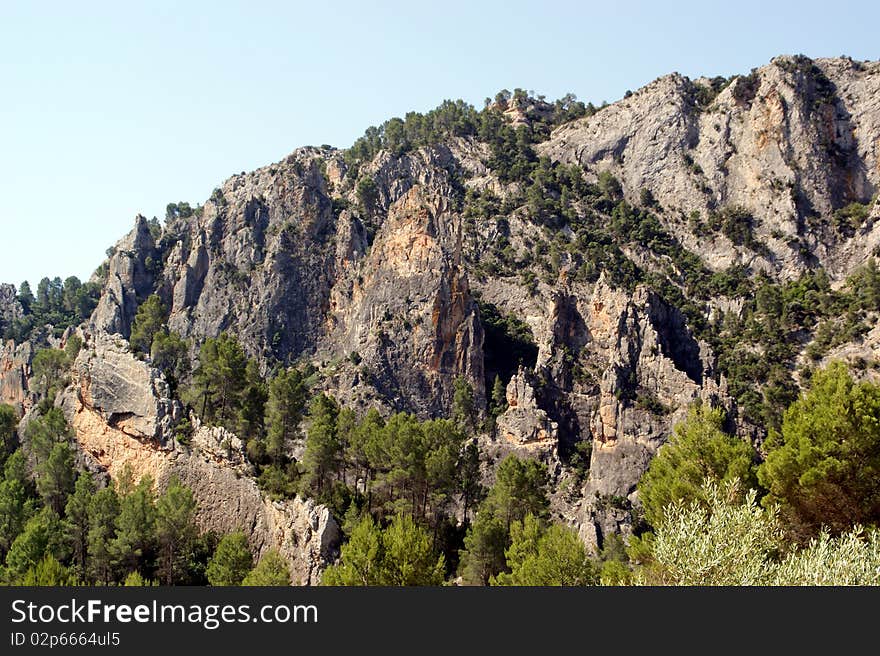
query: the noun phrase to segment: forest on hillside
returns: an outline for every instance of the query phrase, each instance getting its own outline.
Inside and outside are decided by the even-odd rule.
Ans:
[[[770,431],[760,456],[748,443],[726,432],[723,411],[696,404],[652,462],[639,485],[645,515],[630,537],[610,536],[599,553],[589,552],[574,530],[550,519],[546,465],[510,454],[498,464],[494,483],[487,488],[480,483],[480,455],[472,439],[476,428],[470,389],[460,385],[453,418],[421,421],[403,412],[384,418],[374,411],[359,419],[326,394],[309,395],[308,378],[296,369],[282,371],[268,381],[234,377],[250,370],[235,339],[226,335],[205,344],[192,391],[213,420],[257,422],[247,449],[259,466],[259,485],[278,499],[302,493],[326,504],[341,518],[347,538],[338,561],[323,572],[324,585],[724,585],[877,584],[880,570],[880,539],[876,530],[880,509],[875,483],[880,461],[880,385],[854,381],[842,363],[814,373],[809,390],[786,410],[779,430]],[[194,522],[196,505],[190,490],[173,480],[159,496],[152,479],[133,480],[130,472],[99,488],[91,472],[76,469],[71,430],[59,409],[51,408],[24,428],[25,447],[17,442],[17,416],[12,406],[0,406],[3,478],[0,482],[0,554],[5,585],[284,585],[292,582],[286,562],[272,549],[255,560],[244,533],[201,533]],[[306,423],[305,451],[300,461],[290,461],[277,445]],[[256,415],[254,385],[266,392]],[[176,438],[186,444],[184,426]]]
[[[456,100],[370,128],[349,150],[292,157],[282,175],[273,168],[262,173],[278,187],[284,175],[300,184],[314,172],[317,216],[349,227],[367,257],[390,214],[388,167],[417,167],[451,143],[480,152],[488,184],[471,186],[463,166],[447,163],[430,170],[458,222],[454,263],[473,281],[467,305],[485,338],[478,348],[483,369],[476,379],[448,370],[449,408],[429,416],[395,406],[386,356],[412,352],[394,343],[416,331],[411,318],[385,311],[366,350],[340,346],[323,362],[295,349],[282,322],[256,330],[258,345],[225,328],[204,335],[172,321],[172,264],[185,262],[206,207],[169,203],[164,224],[155,218],[143,224],[149,255],[112,247],[91,280],[48,278],[13,289],[15,310],[0,317],[0,337],[31,348],[28,409],[0,404],[0,582],[9,585],[284,585],[300,583],[278,548],[256,549],[243,529],[224,533],[200,529],[197,496],[179,480],[159,481],[126,470],[113,480],[87,460],[59,400],[82,373],[75,370],[81,350],[90,348],[87,324],[107,292],[112,262],[130,264],[140,277],[128,323],[118,336],[119,351],[167,385],[169,401],[181,408],[167,434],[173,450],[191,454],[196,425],[222,428],[241,441],[243,458],[262,495],[275,502],[308,499],[328,509],[342,531],[341,545],[319,577],[323,585],[627,586],[632,585],[875,585],[880,583],[880,387],[866,337],[880,320],[880,269],[870,255],[833,280],[807,245],[807,234],[819,234],[835,247],[870,231],[878,196],[842,199],[827,217],[805,214],[788,246],[804,262],[786,277],[763,265],[774,258],[755,212],[733,203],[677,216],[647,188],[627,189],[609,167],[591,177],[583,167],[538,154],[558,128],[608,112],[568,95],[552,103],[519,89],[488,98],[482,110]],[[653,426],[669,423],[633,494],[598,494],[579,501],[620,520],[618,529],[596,536],[597,548],[552,506],[561,469],[576,498],[590,476],[593,440],[561,429],[551,458],[531,455],[528,448],[500,454],[482,447],[498,439],[498,420],[509,408],[508,386],[520,369],[529,371],[533,394],[558,418],[571,418],[575,401],[599,396],[606,355],[572,347],[570,325],[551,325],[550,358],[538,367],[539,345],[533,325],[485,291],[500,288],[536,306],[590,289],[600,282],[629,299],[631,315],[655,313],[672,328],[644,349],[695,386],[723,380],[724,398],[715,404],[691,400],[676,407],[637,376],[638,355],[618,371],[609,394],[619,406]],[[744,93],[758,82],[753,74],[685,84],[685,106],[701,118],[713,113],[725,88]],[[240,296],[261,271],[285,269],[252,262],[240,267],[213,245],[214,292]],[[327,382],[340,372],[384,397],[368,409],[351,404]],[[306,229],[287,223],[272,226],[285,263]],[[793,58],[790,72],[827,91],[827,76],[805,58]],[[740,263],[714,269],[693,242],[730,250]],[[218,224],[229,219],[230,191],[218,188],[208,201]],[[706,174],[691,157],[686,166],[702,193],[710,197]],[[259,202],[247,200],[242,216],[248,229],[260,222]],[[325,229],[304,249],[337,248]],[[866,348],[844,360],[839,349],[855,344]],[[177,299],[178,320],[197,312]],[[356,269],[348,283],[361,287],[366,269]],[[340,169],[336,185],[329,184],[328,161]],[[651,315],[630,332],[657,328]],[[648,309],[631,301],[642,290]]]

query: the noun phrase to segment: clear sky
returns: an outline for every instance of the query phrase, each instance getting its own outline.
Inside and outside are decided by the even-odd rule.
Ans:
[[[501,89],[519,87],[554,98],[573,91],[582,101],[609,102],[673,70],[691,76],[745,73],[780,53],[880,59],[880,3],[836,1],[638,2],[607,0],[600,2],[457,2],[272,2],[174,1],[114,2],[0,0],[0,282],[74,275],[85,280],[103,259],[105,250],[130,229],[136,213],[161,217],[170,201],[203,202],[228,175],[277,161],[301,144],[348,146],[366,127],[410,110],[425,111],[447,98],[462,98],[478,106]]]

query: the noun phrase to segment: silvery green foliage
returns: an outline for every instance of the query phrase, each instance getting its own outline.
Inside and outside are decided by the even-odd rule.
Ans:
[[[709,586],[728,585],[762,585],[770,578],[772,567],[768,558],[782,543],[782,532],[775,512],[762,509],[756,504],[756,490],[750,490],[742,503],[738,503],[738,481],[731,481],[722,487],[710,480],[704,487],[709,508],[695,502],[685,504],[678,502],[669,505],[657,529],[654,546],[655,570],[660,584]]]
[[[772,581],[773,585],[834,585],[838,586],[851,585],[880,585],[880,533],[875,530],[866,533],[862,527],[856,527],[851,531],[835,539],[826,533],[822,533],[805,548],[792,554],[777,567]]]
[[[704,486],[708,505],[675,503],[669,505],[657,529],[653,549],[654,562],[636,578],[636,584],[716,586],[733,585],[880,585],[880,532],[867,532],[859,526],[836,538],[824,532],[805,548],[792,551],[780,561],[779,554],[785,551],[784,532],[776,509],[763,509],[756,503],[756,490],[750,490],[741,502],[737,493],[738,481],[732,481],[722,486],[708,480]]]

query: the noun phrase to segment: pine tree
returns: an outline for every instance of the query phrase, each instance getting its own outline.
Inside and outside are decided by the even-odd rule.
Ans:
[[[431,536],[408,515],[398,513],[386,530],[381,530],[368,514],[354,528],[350,541],[342,546],[340,563],[327,569],[322,578],[322,585],[333,586],[422,586],[443,584],[445,559],[434,551]]]
[[[445,560],[443,555],[438,556],[434,551],[430,535],[415,523],[409,515],[397,515],[383,534],[382,540],[384,553],[382,583],[386,585],[399,586],[425,586],[442,584],[444,576]]]
[[[156,509],[152,478],[145,475],[131,491],[121,497],[119,514],[116,521],[116,536],[111,547],[116,563],[124,574],[139,569],[143,571],[147,563],[151,560],[156,548]]]
[[[541,518],[546,517],[549,506],[546,490],[548,479],[547,469],[542,463],[532,459],[521,459],[510,453],[499,465],[496,472],[496,481],[484,502],[489,509],[504,522],[507,530],[513,521],[520,521],[529,513]]]
[[[176,479],[172,479],[156,504],[156,533],[159,545],[159,562],[161,575],[166,585],[171,585],[182,578],[186,569],[190,550],[197,533],[194,521],[196,509],[196,503],[191,490]]]
[[[61,410],[53,407],[46,412],[43,416],[32,419],[25,430],[25,435],[30,454],[33,459],[38,470],[48,459],[55,444],[70,441],[73,436],[72,432]],[[54,351],[63,354],[62,351]]]
[[[22,586],[35,586],[50,587],[71,586],[76,585],[77,579],[74,573],[64,566],[51,554],[46,554],[42,560],[26,572],[21,582]]]
[[[305,484],[310,491],[319,496],[324,491],[327,481],[334,471],[340,452],[337,433],[337,420],[339,412],[339,407],[335,400],[323,393],[316,396],[310,406],[309,414],[311,422],[309,426],[305,450],[302,461],[305,475]]]
[[[239,586],[254,566],[253,558],[248,545],[247,537],[241,532],[234,532],[223,537],[217,547],[208,564],[206,575],[211,586]]]
[[[153,336],[150,354],[153,365],[163,371],[172,390],[176,390],[183,380],[188,377],[190,368],[188,343],[176,333],[165,330],[161,330]]]
[[[466,534],[459,568],[465,581],[470,584],[485,585],[495,576],[506,569],[505,549],[509,548],[512,523],[523,521],[526,515],[530,514],[542,520],[548,515],[549,501],[546,492],[548,477],[546,467],[536,460],[519,458],[511,453],[499,465],[496,471],[496,480],[480,507],[474,522]]]
[[[880,497],[877,493],[876,473],[880,470],[880,386],[869,382],[855,383],[843,362],[836,362],[813,375],[809,390],[785,412],[780,432],[771,431],[764,445],[767,457],[758,470],[759,482],[770,490],[766,503],[777,502],[796,536],[801,539],[812,537],[823,527],[833,534],[841,533],[854,525],[877,525],[880,520]]]
[[[130,342],[132,349],[144,354],[150,354],[155,335],[159,333],[167,320],[167,311],[158,295],[154,294],[147,298],[139,307],[132,324]]]
[[[494,583],[500,585],[537,586],[574,586],[595,585],[599,583],[598,567],[588,556],[583,544],[575,531],[559,524],[545,526],[543,522],[529,513],[521,522],[515,522],[511,528],[511,545],[505,552],[507,564],[511,572],[499,574]]]
[[[146,587],[157,586],[158,584],[154,581],[147,579],[136,570],[129,573],[126,577],[123,583],[123,587]]]
[[[18,416],[16,410],[11,406],[7,404],[0,404],[0,466],[2,466],[6,459],[17,447],[18,441],[16,431],[18,424]]]
[[[204,419],[209,422],[234,422],[237,418],[242,396],[246,388],[247,356],[236,338],[227,332],[222,332],[218,338],[208,338],[202,346],[199,355],[199,365],[194,373],[193,401]]]
[[[488,585],[490,579],[504,570],[506,563],[504,551],[508,544],[508,531],[503,521],[487,508],[478,512],[464,539],[464,548],[461,552],[459,570],[465,583],[471,585]]]
[[[281,370],[269,383],[268,398],[265,408],[265,423],[267,431],[267,452],[277,465],[281,460],[287,443],[296,437],[306,405],[308,390],[301,372],[296,369]]]
[[[51,406],[57,394],[66,383],[66,374],[70,364],[66,353],[62,350],[54,348],[47,348],[37,351],[32,361],[33,381],[32,388],[44,397],[40,409],[46,411],[46,417],[54,411],[61,412]]]
[[[65,559],[69,555],[60,518],[49,508],[44,508],[28,520],[23,530],[14,540],[6,557],[7,572],[17,579],[21,579],[31,567],[36,567],[45,556],[50,555],[59,560]]]
[[[23,281],[19,287],[18,298],[26,314],[30,313],[32,310],[32,306],[35,302],[35,299],[28,281]]]
[[[47,506],[53,509],[56,514],[61,514],[67,501],[68,495],[73,491],[76,473],[73,464],[73,451],[69,443],[54,443],[46,460],[38,464],[36,484],[38,492]]]
[[[685,421],[676,425],[669,441],[659,449],[639,483],[639,493],[647,521],[653,525],[660,521],[664,507],[677,500],[691,501],[699,499],[707,476],[721,482],[739,478],[747,488],[756,486],[756,480],[753,449],[747,442],[725,433],[723,429],[724,415],[722,409],[713,409],[706,405],[698,405],[691,408]]]
[[[81,578],[85,577],[88,571],[88,549],[90,525],[88,512],[91,499],[95,492],[95,484],[91,475],[83,470],[79,475],[76,481],[74,492],[68,498],[65,508],[65,521],[67,536],[72,548],[73,565]]]
[[[322,576],[321,583],[327,586],[373,586],[382,584],[382,565],[384,556],[381,531],[377,526],[370,515],[366,515],[353,529],[349,540],[341,548],[340,562],[327,568]]]
[[[463,510],[463,521],[468,522],[468,513],[482,498],[484,491],[481,481],[480,460],[479,448],[475,442],[470,442],[466,446],[462,455],[458,469],[458,490],[461,498]]]
[[[287,586],[291,585],[291,578],[288,563],[276,549],[269,549],[262,557],[257,565],[246,575],[241,584],[243,586]]]
[[[472,433],[476,430],[477,420],[477,411],[473,388],[466,378],[462,377],[457,377],[454,382],[453,411],[452,415],[455,422],[467,430]]]
[[[502,382],[500,376],[496,375],[494,381],[492,389],[492,399],[493,413],[496,417],[504,412],[507,407],[506,388]]]
[[[88,542],[88,559],[93,579],[100,584],[110,584],[115,580],[114,573],[114,555],[112,546],[115,535],[115,526],[119,511],[119,501],[115,489],[110,486],[101,489],[96,492],[89,503],[88,510],[89,523]]]
[[[248,360],[245,375],[245,386],[240,405],[238,425],[240,436],[246,440],[260,437],[263,432],[265,408],[268,396],[268,388],[260,373],[258,363],[254,360]]]
[[[384,421],[378,411],[374,408],[370,408],[351,433],[345,446],[345,459],[355,468],[356,490],[356,497],[360,499],[361,491],[365,489],[367,496],[367,509],[371,509],[372,487],[372,481],[376,464],[374,446],[377,440],[377,435],[384,429]],[[358,479],[363,481],[363,488],[357,484]]]
[[[32,497],[32,485],[29,479],[27,468],[27,460],[22,449],[18,449],[5,462],[3,479],[0,483],[0,558],[5,557],[13,542],[22,531],[35,510],[35,501]]]

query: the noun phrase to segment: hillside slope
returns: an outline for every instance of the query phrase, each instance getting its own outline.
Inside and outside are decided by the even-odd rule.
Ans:
[[[485,455],[516,451],[545,459],[553,475],[555,512],[594,544],[611,532],[628,532],[639,518],[636,484],[654,453],[695,400],[725,407],[735,431],[758,444],[815,365],[832,356],[845,357],[866,375],[874,375],[878,343],[877,306],[865,294],[878,280],[871,261],[880,245],[880,62],[780,57],[747,75],[701,81],[671,74],[600,110],[565,99],[553,105],[520,93],[503,93],[481,113],[460,103],[446,103],[428,116],[411,115],[372,129],[350,150],[304,147],[275,164],[227,179],[201,207],[170,206],[165,224],[141,218],[95,275],[102,289],[96,310],[80,330],[86,344],[77,359],[75,382],[58,396],[85,452],[106,468],[95,434],[157,411],[141,408],[141,399],[116,394],[112,413],[89,393],[108,373],[94,365],[110,339],[127,340],[138,306],[155,293],[169,310],[168,326],[188,341],[194,364],[200,343],[225,331],[235,334],[264,374],[292,364],[313,366],[315,384],[361,414],[371,407],[416,413],[421,419],[451,414],[457,379],[468,381],[485,424],[479,439]],[[9,344],[2,354],[0,398],[29,409],[29,354]],[[162,449],[179,452],[170,423],[134,437]],[[2,293],[2,317],[19,315],[14,295]],[[313,559],[333,552],[326,544],[290,558]],[[491,397],[495,377],[506,389],[505,403]],[[169,414],[185,412],[179,400],[167,399]],[[589,452],[589,468],[574,457]],[[148,362],[149,377],[165,380]],[[76,420],[87,407],[91,421]]]

